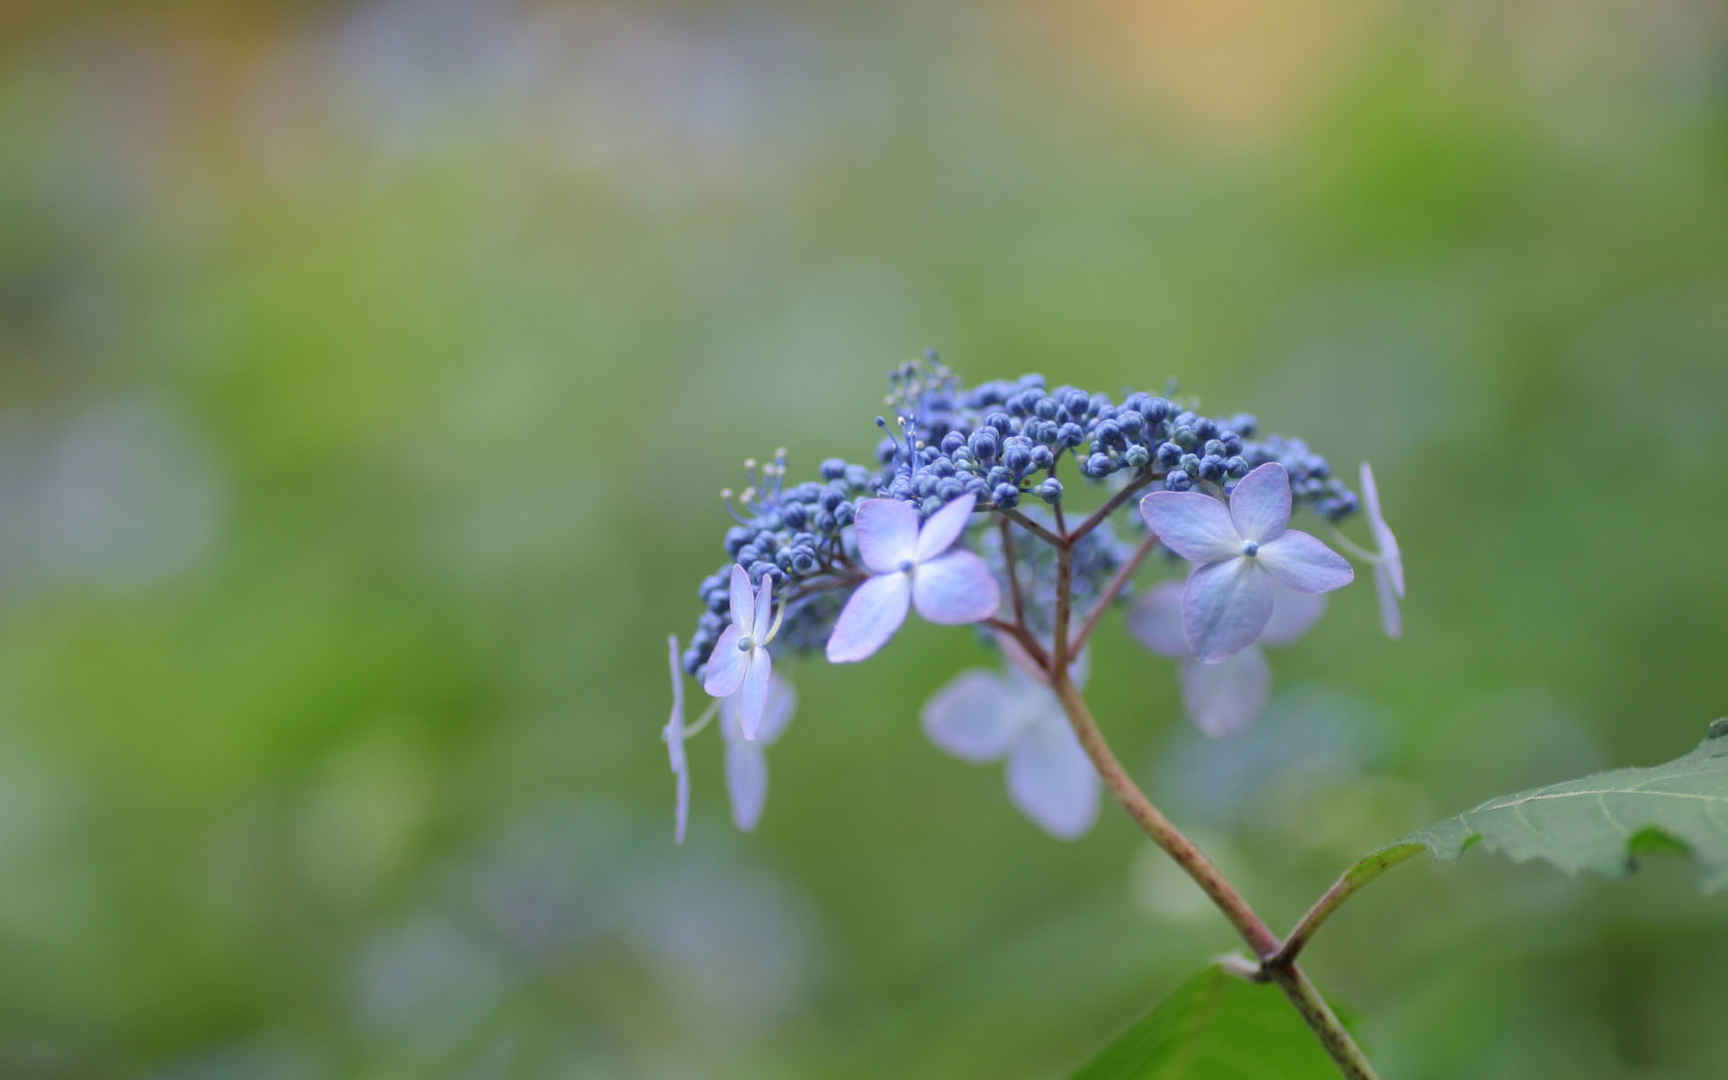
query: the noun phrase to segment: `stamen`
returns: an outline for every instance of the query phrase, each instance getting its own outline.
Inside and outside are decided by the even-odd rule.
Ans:
[[[1251,558],[1256,556],[1260,547],[1255,541],[1244,541],[1242,548],[1242,554],[1247,557]]]

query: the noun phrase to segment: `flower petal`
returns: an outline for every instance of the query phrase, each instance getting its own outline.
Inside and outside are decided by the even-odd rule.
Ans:
[[[1242,541],[1224,504],[1210,496],[1195,492],[1175,492],[1161,491],[1145,496],[1140,505],[1142,517],[1164,545],[1185,559],[1203,564],[1235,557],[1241,553]]]
[[[1016,741],[1021,729],[1018,702],[1011,686],[997,674],[981,670],[962,671],[935,693],[925,704],[921,716],[923,730],[936,746],[961,759],[976,762],[996,760],[1007,754]]]
[[[997,611],[1000,601],[997,583],[983,559],[970,551],[957,550],[919,564],[912,578],[912,600],[921,616],[931,622],[950,625],[976,622],[989,617]]]
[[[963,532],[976,501],[976,495],[967,494],[947,504],[926,520],[918,534],[914,557],[919,562],[928,561],[948,550]]]
[[[1378,597],[1383,630],[1389,638],[1397,639],[1401,636],[1402,622],[1399,597],[1402,591],[1398,586],[1391,570],[1390,564],[1378,563],[1373,566],[1374,580]]]
[[[1268,462],[1257,467],[1236,484],[1230,499],[1230,515],[1237,531],[1243,540],[1264,543],[1282,534],[1290,518],[1292,502],[1291,488],[1285,467],[1276,462]]]
[[[1320,593],[1343,587],[1353,580],[1354,572],[1348,561],[1310,534],[1299,530],[1290,530],[1260,547],[1257,560],[1280,585],[1303,592]]]
[[[768,768],[763,743],[740,740],[728,742],[726,746],[725,771],[734,824],[740,831],[750,831],[758,824],[765,804],[768,784]]]
[[[826,655],[831,663],[860,662],[872,655],[891,637],[904,621],[910,602],[911,582],[907,574],[896,572],[871,577],[856,589],[846,603],[826,644]]]
[[[748,666],[737,694],[737,719],[740,733],[745,740],[755,740],[758,736],[766,706],[769,686],[772,672],[772,663],[768,648],[758,647],[750,650]]]
[[[868,499],[860,503],[855,516],[855,532],[861,560],[871,572],[881,574],[900,570],[902,563],[916,560],[919,525],[917,511],[908,503],[892,499]]]
[[[1163,582],[1152,588],[1137,600],[1127,616],[1127,626],[1131,634],[1150,651],[1167,657],[1184,658],[1192,655],[1183,626],[1182,601],[1184,586],[1181,582]]]
[[[1183,662],[1180,674],[1181,692],[1186,712],[1197,728],[1210,737],[1217,738],[1235,734],[1249,727],[1260,715],[1268,698],[1270,673],[1264,654],[1258,647],[1248,647],[1219,663],[1211,664],[1190,660]]]
[[[738,691],[749,665],[748,653],[736,647],[741,634],[737,625],[730,625],[723,630],[712,651],[703,672],[703,685],[706,692],[715,697],[725,698]]]
[[[731,622],[745,636],[753,636],[755,628],[754,622],[755,602],[748,575],[742,566],[734,564],[731,570],[729,589]]]
[[[1012,801],[1039,827],[1059,839],[1074,839],[1084,834],[1096,820],[1099,806],[1099,777],[1061,713],[1050,713],[1028,729],[1012,753],[1007,768],[1007,784]]]
[[[1274,589],[1272,614],[1259,639],[1265,645],[1287,645],[1302,637],[1324,613],[1327,603],[1323,596],[1278,587]]]
[[[774,677],[770,681],[763,715],[754,741],[763,746],[773,743],[785,730],[796,708],[797,696],[793,687],[782,678]]]
[[[1400,599],[1405,595],[1404,575],[1400,551],[1396,538],[1382,517],[1377,487],[1370,465],[1365,462],[1360,465],[1360,471],[1366,516],[1378,550],[1388,570],[1390,581]],[[1389,636],[1398,636],[1389,630]]]
[[[661,735],[667,744],[670,767],[676,779],[675,826],[675,843],[682,844],[686,831],[689,803],[689,780],[687,760],[684,750],[683,705],[683,683],[679,660],[679,648],[676,636],[669,636],[668,642],[673,696],[673,704],[668,722]]]
[[[751,632],[759,645],[772,626],[771,614],[772,610],[773,575],[764,572],[755,594],[755,602]]]
[[[1257,639],[1270,617],[1273,586],[1270,578],[1253,558],[1240,557],[1198,568],[1190,575],[1183,596],[1184,630],[1194,656],[1202,661],[1217,662],[1250,645]]]

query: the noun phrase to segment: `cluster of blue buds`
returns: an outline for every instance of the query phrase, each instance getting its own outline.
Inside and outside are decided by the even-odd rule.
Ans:
[[[1210,735],[1229,734],[1251,721],[1265,701],[1266,664],[1255,643],[1280,644],[1297,638],[1324,611],[1323,595],[1353,580],[1350,564],[1311,534],[1287,527],[1292,511],[1306,509],[1333,526],[1365,506],[1376,551],[1360,550],[1334,529],[1335,540],[1373,568],[1387,634],[1398,635],[1404,574],[1395,539],[1381,518],[1371,471],[1361,466],[1365,505],[1302,440],[1261,435],[1254,416],[1207,417],[1189,399],[1137,391],[1113,398],[1065,385],[1050,389],[1041,374],[965,387],[932,352],[893,371],[873,464],[823,460],[815,478],[788,485],[785,449],[766,462],[746,461],[746,486],[721,494],[734,523],[723,536],[727,562],[700,584],[702,611],[686,650],[673,649],[675,707],[664,734],[680,784],[679,836],[688,795],[682,743],[717,716],[728,748],[728,786],[739,827],[753,826],[767,792],[765,747],[789,721],[795,696],[775,668],[775,658],[821,650],[834,663],[860,662],[883,648],[913,610],[929,623],[976,625],[1017,667],[1006,681],[973,673],[944,693],[924,718],[933,742],[968,760],[1008,759],[1011,793],[1026,814],[1056,836],[1078,835],[1090,823],[1096,790],[1085,757],[1048,697],[1058,678],[1082,678],[1084,644],[1105,610],[1128,599],[1130,577],[1155,547],[1191,564],[1185,585],[1162,584],[1141,595],[1129,617],[1129,630],[1153,651],[1180,661],[1183,698],[1192,719]],[[682,720],[681,675],[695,676],[716,703],[691,727]],[[1077,483],[1097,489],[1100,503],[1082,522],[1069,504]],[[985,697],[1014,705],[1003,716]],[[1029,696],[1019,679],[1044,688]]]

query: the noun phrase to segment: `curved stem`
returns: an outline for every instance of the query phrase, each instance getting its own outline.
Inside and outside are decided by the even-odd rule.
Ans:
[[[1386,870],[1426,850],[1421,844],[1399,844],[1376,853],[1348,869],[1302,917],[1286,938],[1276,954],[1264,960],[1264,966],[1270,971],[1278,967],[1291,965],[1320,925],[1347,899]]]
[[[1149,533],[1142,541],[1128,561],[1123,564],[1106,584],[1095,604],[1084,620],[1071,645],[1074,654],[1078,654],[1103,616],[1119,594],[1126,583],[1147,556],[1158,544],[1158,536]]]
[[[1351,1080],[1377,1080],[1372,1066],[1315,987],[1294,962],[1270,967],[1266,962],[1280,953],[1281,943],[1212,862],[1148,800],[1117,759],[1063,665],[1052,670],[1052,688],[1062,704],[1076,736],[1102,778],[1137,824],[1188,873],[1231,923],[1261,962],[1267,977],[1276,982],[1323,1045],[1343,1075]]]

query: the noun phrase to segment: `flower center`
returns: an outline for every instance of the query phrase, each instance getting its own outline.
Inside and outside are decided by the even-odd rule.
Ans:
[[[737,647],[740,652],[748,652],[756,645],[750,636],[740,636],[737,641]]]
[[[904,573],[911,574],[915,567],[915,562],[911,559],[905,559],[900,562],[899,566],[899,570]]]
[[[1244,541],[1242,548],[1242,555],[1248,557],[1255,557],[1259,550],[1259,544],[1253,541]]]

